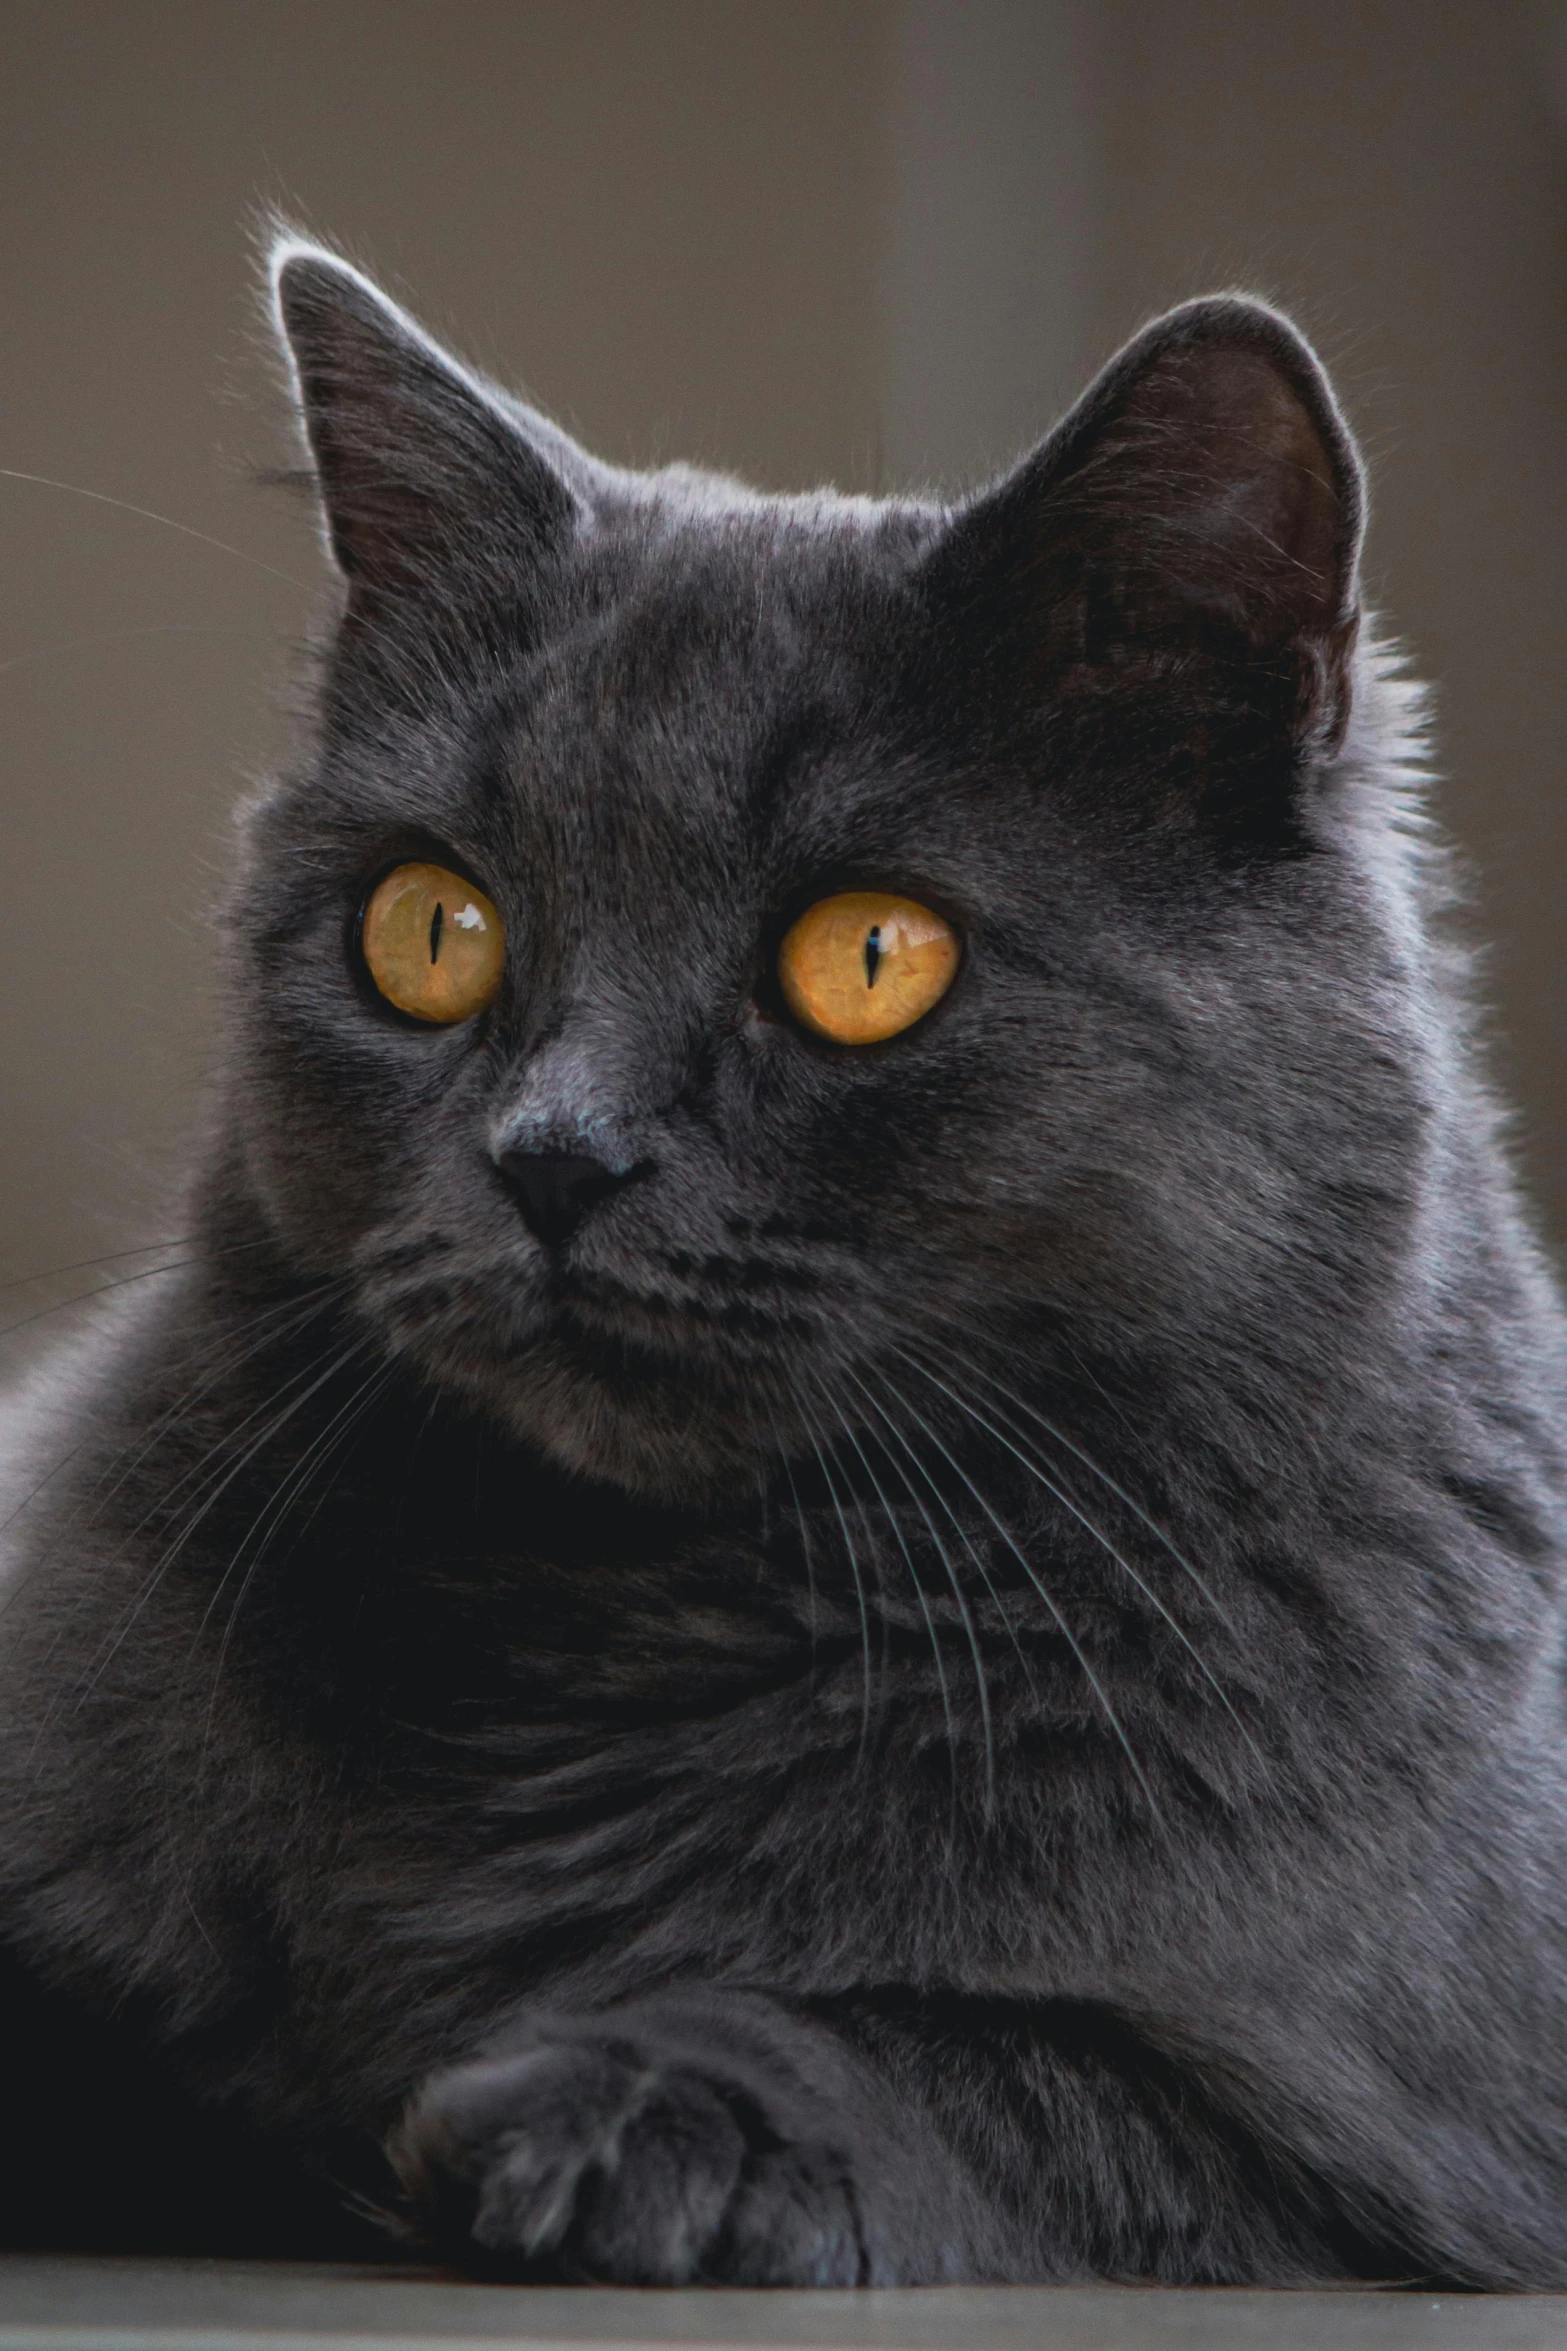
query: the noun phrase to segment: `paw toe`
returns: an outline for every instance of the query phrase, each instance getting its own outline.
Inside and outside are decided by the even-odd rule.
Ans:
[[[511,2272],[630,2283],[856,2284],[864,2275],[863,2251],[849,2158],[773,2119],[757,2088],[709,2068],[687,2050],[656,2049],[576,2027],[542,2027],[530,2047],[434,2076],[413,2102],[390,2145],[392,2161],[436,2241]]]

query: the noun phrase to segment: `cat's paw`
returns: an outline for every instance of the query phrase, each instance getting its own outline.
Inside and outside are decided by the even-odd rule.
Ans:
[[[867,2277],[851,2156],[798,2083],[772,2079],[744,2053],[695,2049],[685,2040],[605,2019],[540,2017],[501,2054],[435,2074],[412,2101],[391,2143],[392,2159],[430,2234],[456,2256],[528,2274],[652,2284],[853,2285]]]

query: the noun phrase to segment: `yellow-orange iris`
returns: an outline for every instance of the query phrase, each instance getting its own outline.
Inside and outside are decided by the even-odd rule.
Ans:
[[[787,932],[779,952],[778,977],[789,1010],[804,1027],[841,1044],[866,1045],[896,1036],[930,1011],[950,987],[958,968],[961,947],[952,926],[932,910],[906,898],[882,892],[853,891],[823,899],[806,910]]]
[[[505,943],[501,920],[491,900],[454,872],[435,864],[411,862],[389,872],[370,895],[362,917],[361,946],[366,966],[379,992],[402,1012],[425,1023],[447,1025],[470,1019],[486,1008],[498,993],[504,968]]]

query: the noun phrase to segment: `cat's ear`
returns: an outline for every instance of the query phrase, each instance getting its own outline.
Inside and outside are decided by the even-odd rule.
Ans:
[[[1153,323],[1116,358],[1047,442],[1008,477],[960,511],[930,564],[931,582],[957,632],[1008,666],[1007,692],[1040,695],[1070,678],[1116,691],[1165,677],[1193,704],[1206,698],[1285,730],[1294,742],[1332,743],[1345,723],[1358,611],[1358,563],[1364,512],[1362,469],[1321,367],[1289,322],[1259,302],[1225,296],[1191,303]]]
[[[526,592],[539,565],[571,535],[592,463],[558,430],[507,400],[452,359],[358,270],[323,248],[285,234],[272,245],[270,275],[275,322],[287,354],[319,490],[329,545],[354,600],[383,604],[434,591],[446,597],[464,579],[490,592]]]

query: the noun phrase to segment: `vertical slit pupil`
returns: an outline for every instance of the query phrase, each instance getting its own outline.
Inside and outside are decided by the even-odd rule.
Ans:
[[[444,921],[444,909],[442,903],[438,899],[431,920],[429,937],[431,966],[435,965],[438,959]]]
[[[867,987],[874,987],[882,954],[880,924],[872,925],[865,940],[864,953]]]

